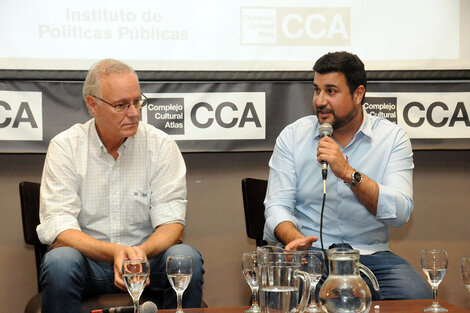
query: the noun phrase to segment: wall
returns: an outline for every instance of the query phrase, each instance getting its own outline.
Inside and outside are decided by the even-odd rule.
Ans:
[[[246,237],[241,192],[241,178],[246,177],[268,178],[267,164],[270,156],[268,152],[253,153],[197,153],[184,155],[188,170],[188,225],[186,229],[185,241],[197,247],[205,257],[205,270],[204,300],[212,307],[219,306],[248,305],[250,292],[241,272],[241,252],[254,249],[256,243]],[[409,223],[401,228],[392,230],[392,249],[407,259],[419,271],[419,253],[422,248],[446,248],[449,254],[449,268],[439,289],[439,298],[470,309],[470,295],[466,291],[461,279],[459,265],[461,256],[470,254],[470,212],[468,204],[470,200],[470,151],[415,151],[415,211]],[[33,250],[23,240],[18,190],[18,183],[22,180],[39,181],[45,155],[0,154],[0,262],[0,312],[21,312],[29,298],[36,292],[36,278]]]

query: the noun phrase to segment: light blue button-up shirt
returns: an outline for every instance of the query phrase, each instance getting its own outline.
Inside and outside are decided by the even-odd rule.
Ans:
[[[342,149],[344,155],[348,157],[350,166],[375,181],[379,186],[379,195],[377,209],[377,216],[372,215],[358,200],[349,187],[329,170],[327,181],[327,190],[323,224],[323,239],[325,248],[334,243],[347,242],[364,254],[380,251],[389,250],[389,226],[399,227],[408,221],[413,209],[412,191],[413,157],[411,143],[405,131],[390,121],[365,114],[363,123],[350,143]],[[264,232],[264,239],[271,243],[277,242],[274,233],[276,226],[283,221],[291,221],[304,236],[319,236],[321,207],[323,195],[323,182],[321,172],[321,165],[316,159],[318,143],[320,139],[318,131],[319,124],[316,116],[312,115],[300,119],[286,127],[279,135],[269,164],[270,168],[268,188],[265,203],[265,214],[266,222]],[[312,246],[320,248],[320,241],[316,241]]]

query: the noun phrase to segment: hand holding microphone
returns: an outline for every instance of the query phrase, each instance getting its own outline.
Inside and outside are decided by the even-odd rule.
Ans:
[[[326,178],[328,171],[328,167],[330,167],[332,171],[338,178],[342,178],[348,166],[347,161],[347,156],[344,155],[342,150],[338,143],[331,139],[326,140],[321,140],[318,145],[317,156],[318,161],[322,163],[322,173],[324,184],[325,185]],[[319,130],[320,138],[331,137],[333,132],[333,129],[331,125],[327,123],[319,125]],[[328,158],[330,161],[330,165],[325,159],[323,158]]]

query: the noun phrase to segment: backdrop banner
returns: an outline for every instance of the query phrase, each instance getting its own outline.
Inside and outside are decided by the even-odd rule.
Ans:
[[[148,105],[142,109],[142,120],[164,131],[174,138],[183,152],[271,151],[280,132],[285,126],[301,117],[312,114],[312,81],[253,81],[191,82],[183,81],[159,82],[143,81],[141,85],[142,91],[149,99]],[[470,81],[432,82],[391,82],[369,82],[364,107],[371,114],[389,119],[406,130],[412,140],[413,149],[470,149]],[[82,81],[4,80],[0,82],[0,153],[46,153],[49,142],[55,135],[76,123],[82,123],[91,118],[81,95]]]

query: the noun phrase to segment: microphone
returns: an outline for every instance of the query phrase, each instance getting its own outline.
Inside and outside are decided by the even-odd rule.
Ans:
[[[319,126],[320,139],[326,136],[332,137],[331,136],[333,132],[333,128],[331,124],[328,123],[324,123]]]
[[[320,220],[320,232],[319,230],[321,247],[324,255],[327,256],[327,255],[324,248],[323,239],[323,224],[324,208],[326,200],[326,181],[328,169],[328,163],[325,161],[321,161],[322,165],[323,188],[323,197],[321,209]],[[327,136],[331,137],[331,136],[333,132],[333,128],[331,124],[327,123],[322,123],[324,124],[319,125],[319,130],[320,138]]]
[[[132,306],[125,306],[123,307],[115,307],[102,309],[92,310],[91,313],[133,313],[134,311],[134,307]],[[158,309],[155,303],[154,303],[150,301],[145,301],[140,307],[140,313],[157,313]]]
[[[331,136],[333,132],[333,128],[331,124],[327,123],[324,123],[319,126],[319,130],[320,138],[322,138],[326,136],[331,137]],[[327,176],[328,168],[328,163],[325,161],[321,161],[322,165],[322,172],[323,180],[325,181]]]

